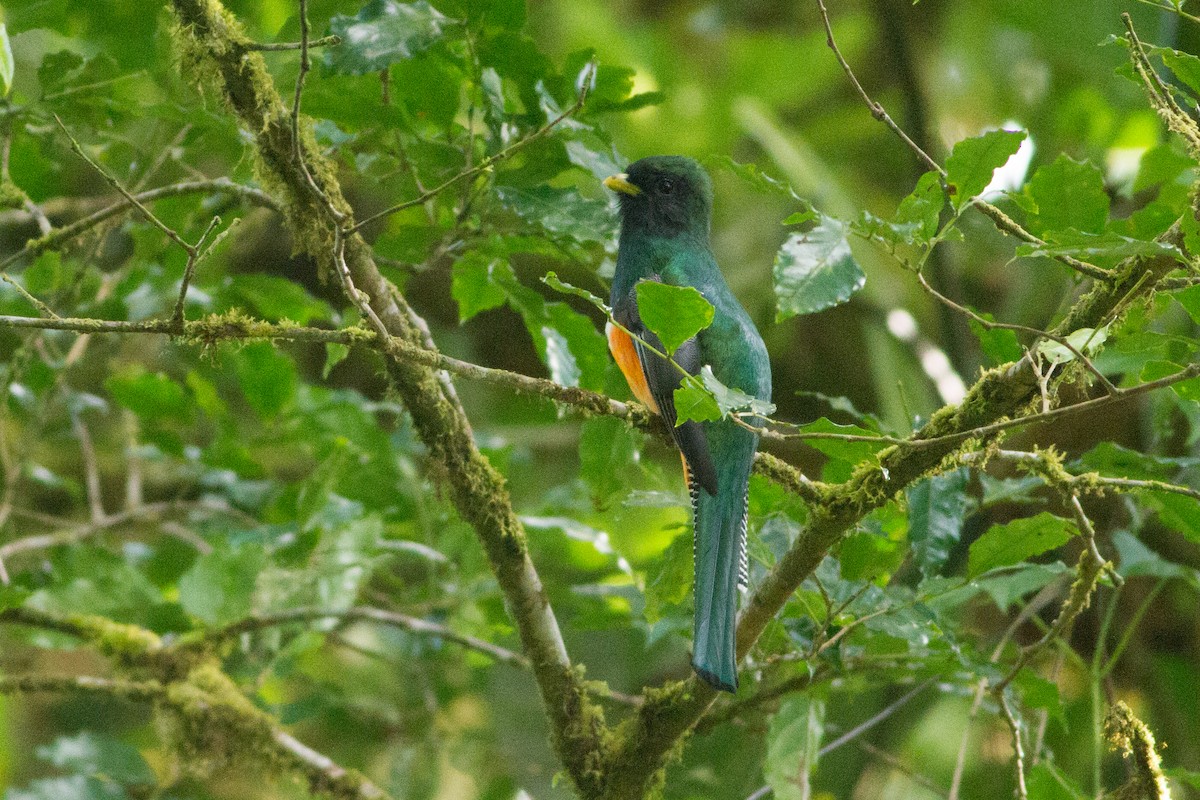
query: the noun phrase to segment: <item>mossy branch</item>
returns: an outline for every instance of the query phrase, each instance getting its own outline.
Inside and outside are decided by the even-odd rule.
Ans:
[[[805,529],[752,595],[740,616],[737,634],[738,657],[742,659],[794,591],[809,576],[833,546],[865,515],[887,502],[912,483],[960,455],[972,441],[991,438],[1003,432],[1022,411],[1039,397],[1037,374],[1027,358],[986,372],[970,389],[960,405],[941,408],[912,438],[912,443],[893,446],[879,453],[878,464],[862,464],[847,482],[826,488]],[[641,798],[662,778],[661,770],[673,751],[713,702],[717,693],[692,677],[647,700],[637,716],[619,730],[621,737],[608,772],[610,779],[601,796],[610,800]],[[1127,258],[1077,301],[1051,333],[1065,337],[1077,329],[1113,323],[1133,303],[1152,294],[1159,280],[1179,266],[1173,257],[1161,256]],[[1159,238],[1162,242],[1183,249],[1183,237],[1177,224]]]
[[[1113,747],[1120,750],[1124,756],[1132,760],[1132,778],[1120,788],[1104,796],[1111,800],[1170,800],[1171,795],[1167,781],[1162,771],[1161,760],[1153,734],[1145,723],[1138,719],[1124,702],[1117,702],[1110,710],[1105,722],[1106,733]]]
[[[418,320],[376,266],[369,247],[354,230],[353,213],[338,184],[335,165],[316,146],[309,119],[294,118],[279,96],[259,52],[255,52],[241,25],[218,0],[173,0],[171,6],[176,18],[176,48],[185,70],[201,87],[217,87],[221,97],[252,136],[261,180],[268,192],[281,201],[287,223],[298,249],[316,258],[325,275],[338,275],[337,266],[344,258],[345,274],[389,334],[417,348],[424,345]],[[606,747],[602,710],[589,695],[579,671],[572,667],[555,616],[528,552],[525,531],[514,511],[504,479],[476,448],[470,425],[449,382],[436,370],[413,359],[392,357],[387,370],[461,517],[474,528],[504,595],[534,673],[551,725],[555,748],[569,775],[582,792],[595,794],[600,771],[597,766]]]
[[[388,795],[361,774],[342,767],[285,732],[275,720],[248,700],[220,667],[215,657],[204,649],[164,643],[160,637],[139,626],[117,623],[102,617],[81,614],[59,615],[30,608],[0,610],[0,622],[56,631],[80,639],[114,660],[118,677],[25,675],[0,677],[0,694],[43,692],[93,692],[154,705],[165,742],[181,753],[187,769],[204,772],[229,762],[251,760],[258,769],[268,768],[301,776],[313,792],[338,800],[386,800]]]

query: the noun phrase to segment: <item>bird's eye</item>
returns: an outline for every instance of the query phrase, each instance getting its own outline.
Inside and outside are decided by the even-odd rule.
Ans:
[[[657,187],[660,193],[665,194],[673,193],[675,186],[674,182],[668,178],[660,178],[657,184]]]

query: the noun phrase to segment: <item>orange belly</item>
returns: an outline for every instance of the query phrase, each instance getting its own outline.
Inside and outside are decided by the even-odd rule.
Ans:
[[[609,322],[606,331],[610,349],[629,386],[635,397],[654,412],[659,414],[659,410],[648,385],[633,340],[625,331]]]

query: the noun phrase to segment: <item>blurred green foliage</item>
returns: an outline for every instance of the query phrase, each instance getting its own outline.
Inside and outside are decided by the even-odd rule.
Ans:
[[[828,49],[815,4],[566,0],[311,0],[312,35],[343,39],[314,51],[302,104],[360,219],[424,193],[488,158],[510,153],[486,172],[363,228],[381,265],[450,356],[629,398],[605,347],[602,312],[562,282],[604,297],[615,251],[616,217],[599,181],[644,154],[681,153],[704,161],[716,182],[713,249],[771,349],[778,417],[808,434],[853,434],[769,445],[808,475],[839,483],[949,402],[984,368],[1022,359],[1032,337],[980,321],[1047,328],[1088,286],[1059,256],[1110,268],[1129,255],[1182,254],[1157,238],[1180,220],[1190,253],[1200,234],[1187,211],[1197,163],[1180,137],[1168,134],[1129,71],[1119,12],[1128,11],[1191,113],[1200,89],[1200,25],[1148,4],[866,0],[831,8],[839,46],[871,94],[948,173],[944,181],[871,116]],[[401,613],[516,651],[520,643],[478,542],[444,496],[374,350],[337,344],[213,343],[1,327],[1,607],[100,615],[180,641],[301,607],[335,614],[360,605]],[[993,700],[975,701],[979,679],[997,680],[1051,626],[1082,547],[1078,521],[1050,471],[1024,470],[998,457],[926,477],[861,522],[793,596],[750,655],[739,696],[721,701],[667,772],[666,798],[746,797],[768,784],[777,797],[943,797],[961,757],[961,797],[1008,796],[1014,785],[1009,731]],[[572,658],[616,693],[608,718],[630,714],[621,698],[687,674],[692,544],[677,460],[660,441],[611,418],[581,418],[546,400],[459,379],[478,445],[507,479]],[[247,628],[219,648],[224,668],[253,701],[314,748],[369,775],[396,798],[566,797],[531,674],[445,636],[334,616]],[[178,69],[170,13],[159,4],[18,0],[0,18],[0,134],[4,139],[0,262],[42,234],[31,205],[57,229],[122,200],[70,147],[53,116],[132,192],[220,177],[256,187],[260,167],[214,85]],[[1098,728],[1109,698],[1124,698],[1158,735],[1177,797],[1200,796],[1200,504],[1182,493],[1109,491],[1083,498],[1102,555],[1116,564],[1073,627],[1015,676],[1005,694],[1027,738],[1029,798],[1083,797],[1125,781]],[[189,765],[159,736],[148,707],[109,697],[29,694],[0,697],[0,783],[6,800],[302,796],[302,788],[247,764]],[[231,313],[326,328],[356,325],[359,311],[293,247],[281,216],[246,193],[209,185],[152,202],[155,215],[193,243],[216,215],[226,236],[200,264],[183,308],[188,317]],[[0,315],[39,316],[26,292],[62,316],[134,321],[171,316],[187,255],[140,215],[120,212],[63,245],[13,260],[0,293]],[[1200,486],[1200,390],[1195,379],[1117,406],[1009,434],[1007,450],[1053,446],[1070,473]],[[1118,387],[1171,375],[1196,361],[1200,286],[1135,303],[1121,319],[1068,340]],[[0,674],[105,674],[105,660],[64,635],[0,624]],[[756,476],[751,495],[751,585],[758,584],[796,538],[809,513],[798,499]],[[292,0],[236,0],[226,4],[259,42],[297,42],[301,29]],[[705,307],[644,293],[665,343],[704,326]],[[1082,400],[1087,376],[1069,347],[1043,340],[1038,363],[1079,373],[1061,400]],[[717,382],[689,382],[697,417],[746,407]],[[1017,245],[972,208],[981,193],[1041,240]],[[282,94],[290,98],[300,60],[296,49],[263,53]],[[821,750],[886,708],[895,713],[843,746]],[[920,288],[918,268],[936,290],[978,317],[970,320]]]

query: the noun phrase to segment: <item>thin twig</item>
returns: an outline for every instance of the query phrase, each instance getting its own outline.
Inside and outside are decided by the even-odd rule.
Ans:
[[[97,162],[88,155],[68,130],[56,113],[54,117],[60,129],[69,140],[71,149],[97,172],[119,193],[150,222],[170,239],[181,247],[190,255],[195,252],[196,247],[184,240],[180,234],[161,220],[133,194],[128,191],[115,177],[111,175]]]
[[[944,179],[947,173],[943,167],[918,145],[891,117],[881,104],[870,97],[836,44],[829,15],[823,0],[817,1],[828,44],[842,69],[873,117],[883,123],[911,149],[928,169],[937,173]],[[997,228],[1025,242],[1046,247],[1047,243],[1028,231],[998,208],[987,202],[977,198],[972,202],[973,206],[992,219]],[[1056,254],[1052,257],[1081,273],[1102,280],[1112,277],[1108,271],[1066,255]]]
[[[182,333],[184,323],[185,311],[184,309],[188,288],[193,278],[197,263],[206,251],[202,249],[205,241],[221,221],[219,217],[214,216],[208,227],[200,237],[195,248],[189,251],[177,299],[172,316],[172,321]]]
[[[581,110],[590,90],[596,64],[592,63],[588,67],[581,84],[581,88],[575,103],[537,130],[496,153],[481,160],[472,168],[461,172],[410,200],[399,203],[360,221],[346,231],[347,235],[358,231],[370,223],[411,207],[423,204],[447,189],[464,180],[471,179],[490,170],[498,163],[508,158],[521,149],[548,134],[561,123]]]
[[[1117,388],[1095,365],[1085,354],[1065,337],[1043,330],[1019,324],[989,320],[970,309],[954,301],[940,292],[930,284],[921,272],[916,272],[918,280],[924,290],[947,307],[967,317],[988,330],[1001,329],[1024,333],[1034,336],[1035,340],[1030,346],[1031,353],[1037,345],[1037,339],[1044,338],[1049,339],[1063,346],[1090,372],[1095,376],[1107,393],[1111,395],[1117,393]]]
[[[1028,792],[1025,774],[1025,753],[1019,724],[1012,711],[1003,690],[997,688],[995,695],[1001,709],[1002,714],[1010,729],[1013,743],[1016,775],[1016,797],[1020,800],[1028,800]]]
[[[824,756],[847,743],[854,741],[869,730],[887,719],[907,703],[934,683],[936,679],[930,678],[919,684],[908,692],[873,716],[820,749],[817,755]]]
[[[457,632],[445,626],[418,618],[380,608],[360,606],[340,611],[333,611],[316,608],[296,608],[265,615],[250,617],[211,632],[205,637],[215,641],[232,638],[244,633],[295,623],[331,619],[350,621],[370,621],[400,628],[416,634],[438,637],[485,654],[497,661],[528,669],[531,663],[525,656],[478,638]]]
[[[107,517],[103,505],[101,483],[96,453],[88,428],[82,419],[80,413],[72,413],[71,417],[73,429],[80,446],[85,474],[85,483],[90,515],[90,520],[93,525],[102,525]]]
[[[342,44],[342,38],[337,35],[330,35],[309,41],[281,43],[263,43],[253,42],[242,45],[243,49],[250,51],[269,52],[286,51],[317,47],[336,46]],[[307,27],[307,21],[303,24]]]
[[[942,797],[947,797],[948,793],[946,789],[927,777],[910,767],[895,756],[865,741],[861,740],[855,743],[860,749],[894,769],[925,788]]]
[[[40,238],[28,241],[24,247],[0,261],[0,272],[26,257],[36,256],[59,247],[115,216],[130,209],[130,205],[125,202],[118,202],[101,209],[62,227],[54,230]],[[182,182],[134,194],[134,198],[143,204],[162,199],[190,194],[220,192],[228,192],[237,195],[260,205],[279,212],[280,206],[270,196],[257,188],[236,183],[226,178]]]

